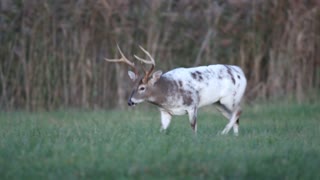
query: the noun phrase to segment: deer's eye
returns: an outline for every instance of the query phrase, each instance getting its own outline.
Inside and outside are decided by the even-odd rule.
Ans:
[[[143,87],[139,87],[139,91],[144,91],[145,89],[145,87],[141,86]]]

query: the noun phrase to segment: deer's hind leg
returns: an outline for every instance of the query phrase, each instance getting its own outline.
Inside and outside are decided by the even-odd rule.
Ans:
[[[226,134],[231,130],[229,129],[233,128],[234,134],[237,135],[238,135],[239,131],[239,117],[241,113],[241,111],[239,105],[234,105],[233,101],[231,101],[228,99],[221,99],[221,101],[220,102],[215,104],[217,108],[229,121],[229,122],[225,127],[222,132],[222,134]]]
[[[214,104],[214,105],[223,116],[229,120],[230,119],[232,114],[231,110],[230,110],[224,105],[219,102],[217,103]]]

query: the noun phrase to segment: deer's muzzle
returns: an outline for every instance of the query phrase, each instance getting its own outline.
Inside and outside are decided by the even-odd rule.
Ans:
[[[133,95],[135,92],[135,90],[133,90],[130,95],[129,99],[128,100],[128,106],[134,106],[135,104],[131,99]]]
[[[128,101],[128,106],[134,106],[135,104],[131,99],[131,97]]]

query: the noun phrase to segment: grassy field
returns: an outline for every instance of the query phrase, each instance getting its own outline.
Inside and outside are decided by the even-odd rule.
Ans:
[[[224,136],[216,134],[224,128],[227,121],[213,109],[204,109],[199,112],[198,136],[193,134],[186,116],[174,117],[168,134],[159,133],[160,124],[159,115],[155,109],[146,110],[141,106],[129,111],[77,111],[71,110],[65,111],[32,113],[22,112],[0,112],[0,179],[291,179],[320,179],[319,167],[320,163],[320,104],[302,104],[301,105],[293,104],[282,105],[262,104],[254,106],[246,106],[240,122],[240,135],[236,137],[231,134]]]

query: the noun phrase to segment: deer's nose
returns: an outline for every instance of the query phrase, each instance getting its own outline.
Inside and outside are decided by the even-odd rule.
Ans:
[[[135,105],[135,104],[130,98],[128,101],[128,105],[131,106]]]

